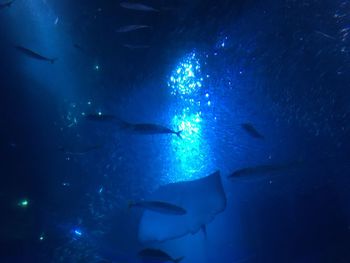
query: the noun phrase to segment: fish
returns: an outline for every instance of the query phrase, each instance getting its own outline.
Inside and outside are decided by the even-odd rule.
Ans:
[[[160,11],[150,6],[139,3],[123,2],[122,3],[121,1],[120,6],[126,9],[134,10],[138,11],[149,12],[158,12]]]
[[[143,29],[151,29],[152,27],[148,25],[126,25],[121,27],[116,30],[117,33],[125,33],[138,30]]]
[[[99,145],[95,145],[87,147],[85,149],[79,150],[73,151],[75,150],[70,150],[66,149],[63,147],[61,146],[57,149],[65,154],[74,155],[83,155],[89,152],[100,149],[103,146]]]
[[[239,179],[247,177],[247,178],[252,177],[256,178],[257,177],[264,178],[264,176],[268,176],[273,174],[277,172],[282,172],[284,171],[292,168],[303,163],[302,161],[295,161],[285,164],[266,164],[249,167],[242,168],[235,171],[228,176],[229,179]]]
[[[240,125],[242,126],[241,127],[252,137],[259,139],[263,139],[265,138],[262,134],[258,132],[254,126],[250,123],[244,123]]]
[[[101,122],[109,122],[118,120],[118,118],[117,117],[113,115],[103,114],[97,113],[99,114],[89,114],[85,115],[85,117],[87,120]]]
[[[146,262],[159,262],[157,263],[166,262],[172,262],[177,263],[183,260],[184,258],[183,256],[175,259],[170,256],[165,252],[161,250],[157,249],[150,248],[146,248],[138,252],[138,256],[143,260],[146,260]]]
[[[175,215],[184,215],[188,212],[185,209],[179,206],[170,203],[159,201],[141,201],[137,202],[130,202],[128,206],[129,206],[129,208],[135,207],[139,207],[156,212],[164,214]]]
[[[123,47],[130,49],[147,49],[151,47],[148,45],[143,45],[127,44],[123,44]]]
[[[0,4],[0,10],[3,9],[8,8],[13,4],[14,0],[11,1],[3,3]]]
[[[37,53],[29,49],[22,46],[17,45],[15,48],[22,53],[31,58],[39,60],[46,61],[50,62],[52,64],[58,59],[56,58],[48,58]]]
[[[180,138],[182,138],[181,135],[182,130],[176,131],[161,125],[148,123],[138,123],[134,124],[126,122],[122,122],[122,128],[128,130],[129,130],[138,134],[148,135],[161,134],[174,134],[178,136]]]

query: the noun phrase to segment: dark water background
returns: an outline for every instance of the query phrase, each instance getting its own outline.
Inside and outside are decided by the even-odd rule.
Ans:
[[[143,198],[163,184],[201,178],[220,168],[228,202],[226,210],[207,226],[207,241],[201,233],[156,245],[175,256],[185,256],[184,263],[228,262],[313,262],[350,263],[350,160],[349,155],[350,73],[350,2],[329,0],[237,1],[151,1],[143,2],[162,10],[156,14],[121,9],[118,1],[97,1],[17,0],[11,7],[0,10],[0,171],[1,175],[0,262],[138,262],[137,252],[145,246],[137,241],[137,229],[142,210],[128,211],[126,202]],[[201,113],[198,131],[182,140],[171,136],[139,136],[121,132],[111,124],[88,123],[82,114],[99,112],[118,115],[129,121],[161,123],[176,130],[181,129],[177,117],[188,107],[188,115]],[[201,64],[197,73],[201,86],[192,96],[194,103],[173,94],[169,79],[180,64],[194,54],[192,62]],[[304,165],[284,172],[278,177],[237,182],[228,180],[227,176],[236,169],[268,163],[287,163],[302,159]],[[12,47],[22,45],[59,60],[53,65],[28,58]],[[152,25],[153,29],[123,34],[115,33],[119,26],[138,23]],[[264,136],[264,140],[253,138],[240,127],[245,122],[253,123]],[[97,144],[100,149],[81,154],[65,154],[57,149],[63,147],[72,151],[81,151]],[[148,45],[147,49],[127,49],[123,44]],[[29,203],[24,207],[19,204],[24,199]]]

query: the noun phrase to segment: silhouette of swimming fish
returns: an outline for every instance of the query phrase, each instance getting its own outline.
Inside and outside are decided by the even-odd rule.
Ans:
[[[4,3],[0,4],[0,10],[3,9],[7,8],[11,6],[13,4],[14,0],[12,1],[11,1]]]
[[[150,6],[139,3],[123,2],[122,3],[121,1],[120,6],[126,9],[134,10],[138,11],[151,12],[158,12],[160,11]]]
[[[143,29],[151,28],[151,26],[145,25],[125,25],[127,26],[123,26],[117,29],[116,32],[121,33],[125,33],[138,30]]]
[[[37,53],[29,49],[22,46],[15,46],[16,49],[27,56],[31,58],[39,60],[46,61],[50,62],[52,64],[58,59],[56,58],[48,58]]]
[[[264,139],[264,136],[256,130],[256,129],[252,124],[248,123],[244,123],[240,125],[242,126],[241,127],[252,137],[260,139]]]

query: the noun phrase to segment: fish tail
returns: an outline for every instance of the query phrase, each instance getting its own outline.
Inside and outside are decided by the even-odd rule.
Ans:
[[[57,58],[52,58],[54,59],[50,59],[50,63],[53,64],[59,59]]]
[[[178,136],[178,137],[182,139],[182,138],[181,134],[183,130],[180,130],[174,133]]]
[[[178,263],[184,259],[184,256],[180,257],[176,259],[173,260],[174,263]]]

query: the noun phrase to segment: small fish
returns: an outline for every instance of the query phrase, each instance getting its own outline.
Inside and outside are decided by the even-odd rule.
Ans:
[[[234,179],[253,178],[263,178],[266,176],[271,176],[271,175],[276,173],[277,172],[282,172],[303,164],[303,161],[295,161],[285,164],[272,164],[260,165],[251,167],[247,167],[239,169],[235,171],[230,175],[227,177],[230,179]]]
[[[151,47],[148,45],[143,45],[127,44],[123,44],[123,47],[133,50],[134,49],[147,49]]]
[[[75,155],[83,155],[92,151],[100,149],[103,146],[99,145],[92,145],[94,146],[86,147],[85,149],[73,151],[74,150],[68,150],[61,146],[57,149],[60,151],[64,153],[64,154]]]
[[[151,12],[158,12],[160,11],[150,6],[145,5],[140,3],[122,2],[121,1],[120,6],[126,9],[134,10],[138,11]]]
[[[13,4],[14,0],[4,3],[1,3],[0,6],[0,10],[3,9],[8,8]]]
[[[138,202],[130,202],[128,206],[129,206],[129,208],[135,207],[139,207],[156,212],[164,214],[177,215],[183,215],[187,213],[187,211],[183,208],[173,204],[165,202],[159,201],[140,201]]]
[[[125,33],[138,30],[143,29],[149,29],[153,27],[146,25],[126,25],[121,27],[116,30],[117,33]]]
[[[252,137],[260,139],[264,139],[264,136],[257,131],[254,126],[250,123],[244,123],[240,125],[242,126],[241,127]]]
[[[31,58],[39,60],[46,61],[50,62],[52,64],[58,59],[56,58],[48,58],[41,55],[29,49],[22,46],[15,46],[16,49],[27,56]]]
[[[181,135],[182,130],[178,131],[175,131],[166,127],[160,125],[148,123],[141,123],[135,124],[124,122],[122,124],[122,128],[126,129],[139,134],[149,135],[160,134],[174,134],[178,136],[180,138],[182,138]]]
[[[318,34],[323,36],[324,37],[332,40],[336,40],[336,38],[330,35],[320,31],[315,30],[314,32]]]
[[[157,249],[147,248],[142,250],[138,253],[138,255],[139,257],[144,260],[151,262],[172,262],[177,263],[183,260],[185,258],[183,257],[182,257],[175,259],[170,256],[165,252],[161,250]]]
[[[88,114],[85,116],[87,120],[93,121],[104,122],[109,122],[118,120],[118,118],[117,117],[113,115],[103,114]]]

